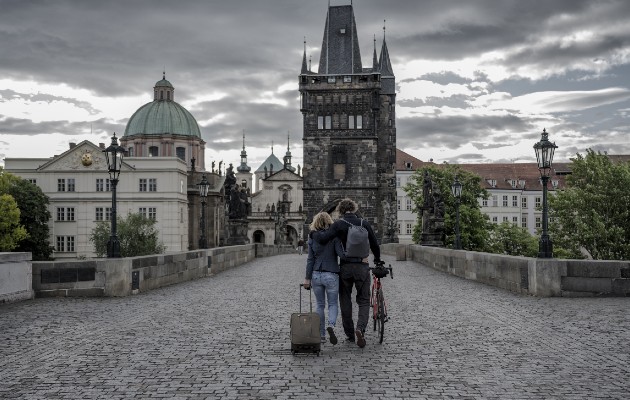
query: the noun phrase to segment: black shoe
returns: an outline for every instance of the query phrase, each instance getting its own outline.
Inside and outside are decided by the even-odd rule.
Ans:
[[[329,335],[329,340],[332,345],[336,345],[338,342],[338,340],[334,332],[334,330],[333,328],[329,326],[327,329],[327,331]]]
[[[356,341],[357,345],[361,348],[364,348],[366,344],[366,341],[363,334],[360,330],[356,330],[355,333],[356,337]]]
[[[354,343],[355,341],[355,337],[353,336],[346,336],[346,341]]]

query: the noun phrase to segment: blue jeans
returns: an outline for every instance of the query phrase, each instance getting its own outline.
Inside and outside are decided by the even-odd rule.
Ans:
[[[338,311],[339,279],[339,275],[334,273],[314,271],[312,275],[311,283],[316,299],[316,310],[320,317],[320,333],[323,338],[325,335],[325,305],[327,299],[328,305],[328,325],[334,327],[337,319]]]

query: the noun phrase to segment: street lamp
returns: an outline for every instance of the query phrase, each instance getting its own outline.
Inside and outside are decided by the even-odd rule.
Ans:
[[[199,194],[201,198],[201,213],[200,228],[199,249],[207,249],[207,242],[205,234],[205,229],[206,225],[205,218],[205,213],[206,197],[207,197],[210,185],[206,177],[203,173],[201,182],[197,184],[199,190]]]
[[[122,162],[125,150],[118,143],[115,132],[110,145],[102,151],[105,153],[112,190],[111,226],[111,231],[110,238],[107,245],[107,258],[120,258],[120,243],[117,237],[117,223],[116,200],[116,191],[119,175],[121,171]]]
[[[454,249],[460,250],[462,248],[461,244],[460,229],[460,215],[459,213],[460,201],[462,190],[462,185],[459,181],[457,176],[455,176],[455,180],[451,187],[452,193],[455,198],[456,202],[456,228],[455,226],[456,235],[454,245]]]
[[[534,145],[534,148],[536,153],[538,168],[541,175],[543,190],[543,204],[542,227],[542,234],[539,241],[539,258],[553,258],[553,245],[548,233],[548,215],[547,192],[547,185],[551,171],[552,163],[555,150],[558,146],[548,140],[548,134],[544,128],[543,130],[541,140]]]

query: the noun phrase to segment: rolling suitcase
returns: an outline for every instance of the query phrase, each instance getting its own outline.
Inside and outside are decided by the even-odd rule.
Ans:
[[[316,312],[312,312],[312,291],[309,289],[309,294],[310,312],[306,313],[302,313],[302,294],[301,290],[304,284],[300,284],[300,312],[291,314],[290,326],[291,348],[291,353],[317,353],[318,357],[321,350],[320,331],[320,316]]]

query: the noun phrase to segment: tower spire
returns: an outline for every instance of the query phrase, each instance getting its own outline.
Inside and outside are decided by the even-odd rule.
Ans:
[[[307,68],[306,57],[306,37],[304,37],[304,45],[303,58],[302,63],[301,74],[307,74],[310,68]]]
[[[241,159],[241,162],[237,169],[238,172],[249,172],[251,171],[251,167],[247,165],[247,154],[245,148],[245,131],[244,128],[242,132],[243,134],[243,145],[242,150],[240,155]]]
[[[376,40],[375,35],[374,33],[373,46],[373,66],[372,68],[374,72],[377,72],[379,68],[378,63],[376,48]]]

